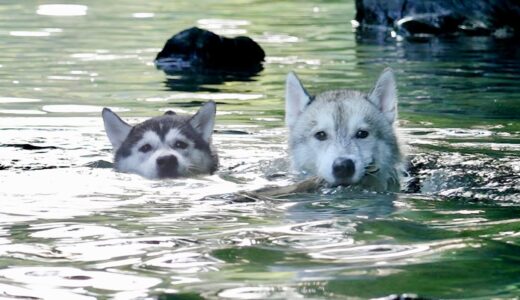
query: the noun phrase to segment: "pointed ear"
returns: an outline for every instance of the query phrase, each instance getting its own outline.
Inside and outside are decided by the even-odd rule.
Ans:
[[[390,123],[392,123],[396,120],[397,116],[397,94],[396,85],[395,81],[394,74],[391,68],[385,68],[379,77],[373,89],[369,95],[369,100],[383,113]]]
[[[104,108],[102,112],[102,116],[106,133],[114,149],[117,150],[125,140],[129,133],[132,128],[130,125],[125,122],[116,114],[108,108]]]
[[[209,101],[202,106],[194,116],[190,119],[189,123],[196,131],[200,133],[202,137],[205,141],[209,141],[214,128],[216,112],[216,105],[214,101]]]
[[[294,72],[290,72],[287,76],[286,82],[285,99],[285,119],[286,125],[290,128],[293,126],[299,116],[304,110],[307,105],[310,101],[310,97],[304,88],[302,84]]]

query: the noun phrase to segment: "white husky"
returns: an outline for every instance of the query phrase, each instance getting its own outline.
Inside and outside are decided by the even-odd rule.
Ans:
[[[395,125],[397,117],[397,93],[393,71],[388,67],[381,74],[372,91],[368,94],[350,90],[334,90],[321,93],[313,97],[308,94],[295,74],[289,73],[286,83],[286,124],[289,130],[289,147],[294,169],[309,175],[318,176],[332,185],[358,185],[375,191],[399,191],[403,157],[395,131]]]

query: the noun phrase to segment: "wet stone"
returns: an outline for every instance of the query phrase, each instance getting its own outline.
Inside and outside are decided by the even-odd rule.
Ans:
[[[192,27],[176,34],[166,42],[165,46],[157,55],[155,62],[157,67],[167,72],[200,70],[230,72],[248,72],[255,73],[262,70],[262,66],[265,56],[263,49],[254,41],[250,37],[241,36],[230,38],[220,36],[210,31],[202,29],[196,27]]]
[[[518,19],[520,15],[520,6],[516,0],[478,1],[467,0],[459,1],[446,0],[432,1],[410,0],[391,0],[387,1],[369,0],[356,0],[356,20],[363,26],[385,26],[389,28],[394,27],[400,35],[411,37],[418,35],[444,35],[448,34],[487,35],[491,34],[500,38],[508,38],[514,36],[519,36],[520,26]]]
[[[97,160],[97,161],[86,163],[88,164],[85,164],[86,167],[97,168],[106,168],[110,169],[113,168],[113,163],[105,160]]]
[[[83,275],[75,275],[73,276],[69,276],[65,277],[65,279],[78,280],[88,280],[92,279],[92,277]]]
[[[19,148],[23,150],[34,150],[53,149],[59,149],[58,147],[52,146],[41,146],[30,144],[4,144],[0,146],[6,147],[10,147]]]

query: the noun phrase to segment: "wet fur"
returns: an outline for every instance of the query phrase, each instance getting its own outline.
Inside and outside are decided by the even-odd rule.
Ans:
[[[124,122],[113,112],[107,109],[103,110],[103,117],[107,134],[114,148],[114,168],[118,171],[128,173],[135,173],[148,178],[181,177],[202,174],[210,174],[216,171],[218,164],[218,157],[211,144],[211,134],[213,129],[214,115],[214,103],[206,104],[195,116],[179,115],[169,111],[165,115],[152,118],[132,127]],[[162,174],[157,165],[157,159],[164,156],[175,156],[177,160],[177,167],[169,171],[167,175]],[[188,144],[186,149],[180,149],[172,146],[178,141]],[[145,144],[150,144],[153,149],[146,153],[138,150]],[[208,111],[201,115],[202,110]]]
[[[397,112],[395,84],[392,71],[388,69],[383,72],[371,93],[367,94],[361,92],[349,90],[337,90],[324,92],[313,97],[309,96],[297,78],[293,73],[288,76],[286,99],[286,119],[289,130],[289,146],[292,163],[294,169],[310,176],[317,176],[323,179],[331,185],[359,185],[364,188],[380,191],[398,191],[403,155],[395,131],[395,121]],[[336,178],[331,171],[333,162],[339,157],[346,157],[352,160],[355,166],[355,174],[347,180]],[[362,139],[356,138],[355,133],[360,129],[368,131],[369,137]],[[325,131],[328,138],[323,141],[317,140],[314,135],[317,131]]]

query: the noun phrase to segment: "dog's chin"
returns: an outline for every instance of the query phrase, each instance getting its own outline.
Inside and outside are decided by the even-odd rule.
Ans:
[[[180,177],[180,175],[177,170],[173,169],[174,170],[168,170],[159,172],[157,178],[158,179],[174,179]]]
[[[354,184],[351,180],[341,179],[335,179],[335,180],[331,182],[332,181],[327,181],[328,185],[332,187],[345,186],[349,186]]]
[[[326,180],[329,186],[330,185],[331,187],[344,186],[350,186],[359,184],[361,180],[361,177],[360,179],[352,178],[334,178],[332,181]]]

